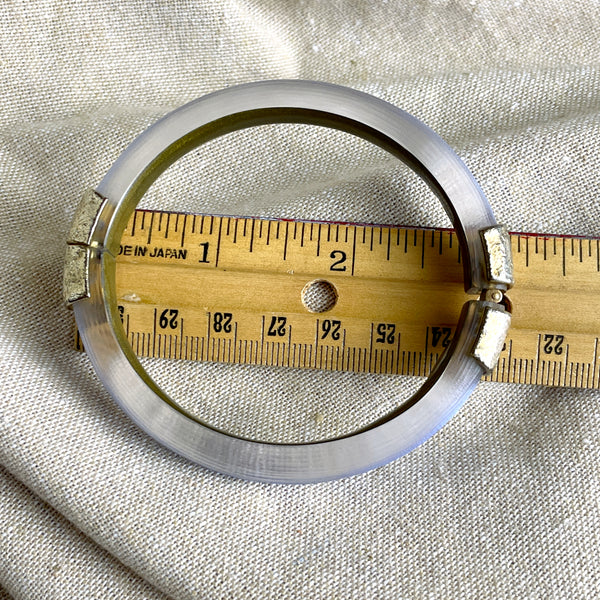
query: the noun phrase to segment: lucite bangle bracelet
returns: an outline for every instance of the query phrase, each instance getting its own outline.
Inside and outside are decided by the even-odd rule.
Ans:
[[[494,367],[510,324],[510,314],[502,302],[503,292],[512,285],[512,265],[509,237],[504,227],[497,225],[486,198],[465,165],[438,135],[407,113],[382,100],[349,88],[309,81],[270,81],[238,86],[205,96],[172,112],[141,134],[123,153],[96,188],[86,193],[77,211],[69,238],[64,280],[65,299],[73,308],[83,343],[98,376],[117,403],[147,433],[172,450],[205,467],[237,477],[270,482],[315,482],[352,475],[384,464],[410,451],[436,432],[459,409],[483,375]],[[266,123],[307,123],[346,131],[366,139],[389,151],[417,172],[441,200],[457,232],[464,258],[465,289],[480,296],[464,305],[454,339],[420,390],[396,412],[368,427],[344,437],[307,444],[272,444],[236,437],[207,425],[182,409],[153,382],[139,362],[126,339],[118,316],[115,289],[115,258],[126,223],[145,191],[168,166],[198,145],[232,131]]]

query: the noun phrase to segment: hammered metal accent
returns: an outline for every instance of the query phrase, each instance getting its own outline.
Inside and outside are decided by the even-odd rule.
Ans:
[[[479,332],[472,351],[472,356],[478,360],[485,369],[489,372],[493,370],[497,363],[511,323],[511,314],[500,308],[494,308],[488,306],[485,310]]]
[[[486,258],[486,268],[490,284],[504,285],[510,288],[514,283],[514,279],[512,258],[511,241],[507,228],[502,225],[480,231]]]

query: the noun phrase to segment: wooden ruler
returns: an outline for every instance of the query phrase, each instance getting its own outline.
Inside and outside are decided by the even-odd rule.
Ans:
[[[137,355],[181,359],[426,376],[450,340],[463,302],[461,253],[455,232],[448,230],[193,215],[137,210],[124,231],[117,263],[118,305],[126,335]],[[496,381],[600,389],[600,239],[512,233],[516,287],[507,294],[513,304],[513,324],[496,370],[487,378]]]

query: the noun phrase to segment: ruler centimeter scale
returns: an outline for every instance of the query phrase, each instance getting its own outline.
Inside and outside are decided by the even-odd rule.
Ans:
[[[125,333],[134,351],[140,356],[426,376],[451,340],[461,307],[469,297],[463,292],[461,252],[455,232],[448,230],[199,215],[138,210],[132,216],[124,232],[117,261],[117,302]],[[513,305],[513,323],[497,367],[487,378],[493,381],[600,389],[600,239],[511,233],[516,284],[507,294]],[[321,298],[322,307],[310,297]]]

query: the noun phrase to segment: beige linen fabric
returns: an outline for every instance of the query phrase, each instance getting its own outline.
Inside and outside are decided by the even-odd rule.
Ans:
[[[8,594],[5,589],[1,588],[0,589],[0,599],[3,600],[11,600],[12,597]]]
[[[0,501],[2,505],[3,526],[0,536],[3,551],[0,555],[0,567],[4,583],[17,597],[78,598],[116,598],[162,599],[166,598],[89,539],[4,470],[0,468]]]
[[[5,2],[0,5],[0,251],[0,587],[12,598],[256,598],[596,598],[600,593],[600,393],[513,385],[482,384],[453,421],[415,452],[373,472],[341,481],[308,486],[273,486],[230,479],[191,464],[153,442],[124,416],[98,382],[86,357],[71,350],[71,316],[62,304],[60,287],[65,238],[82,190],[97,183],[128,143],[166,112],[205,93],[238,83],[270,78],[316,79],[347,85],[389,100],[427,122],[457,150],[484,188],[499,220],[516,230],[600,236],[600,128],[600,6],[592,1],[427,1],[407,2],[145,1]],[[148,206],[227,213],[427,225],[447,225],[447,218],[422,184],[386,154],[346,135],[302,126],[281,126],[237,133],[208,145],[179,162],[153,187],[145,201]],[[353,429],[396,406],[403,388],[420,382],[397,378],[149,361],[149,369],[190,408],[217,426],[267,439],[317,439]]]

